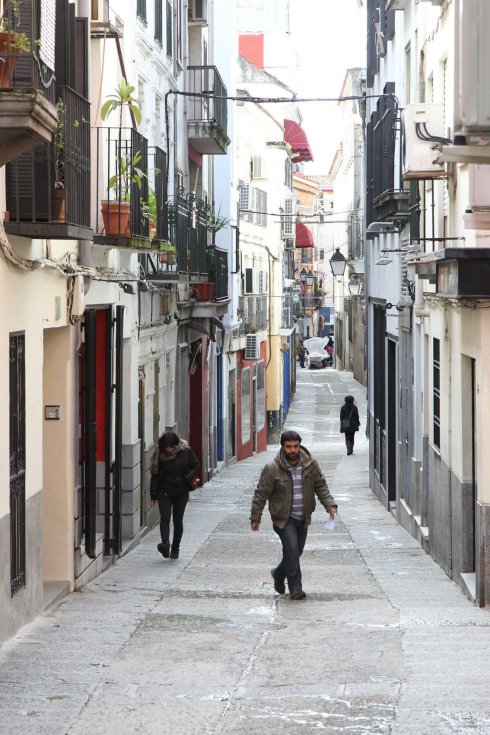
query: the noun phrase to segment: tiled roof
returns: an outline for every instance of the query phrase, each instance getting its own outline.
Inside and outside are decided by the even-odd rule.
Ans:
[[[304,175],[304,178],[313,180],[318,184],[321,189],[333,189],[333,183],[331,178],[327,175]]]

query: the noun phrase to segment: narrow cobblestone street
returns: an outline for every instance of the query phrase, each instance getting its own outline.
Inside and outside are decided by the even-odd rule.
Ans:
[[[490,658],[489,613],[476,608],[375,498],[368,488],[368,445],[365,436],[365,391],[347,372],[298,370],[298,389],[286,426],[297,430],[320,463],[340,508],[335,530],[326,530],[324,508],[317,506],[302,562],[305,602],[274,594],[270,572],[281,551],[267,512],[258,535],[249,530],[250,501],[260,469],[277,452],[277,447],[226,469],[192,497],[186,515],[181,557],[176,561],[165,560],[157,553],[158,529],[151,530],[142,543],[81,592],[70,594],[0,649],[0,730],[3,735],[130,735],[217,735],[223,733],[313,733],[435,735],[490,733]],[[355,394],[362,421],[353,456],[346,456],[337,416],[345,393]]]

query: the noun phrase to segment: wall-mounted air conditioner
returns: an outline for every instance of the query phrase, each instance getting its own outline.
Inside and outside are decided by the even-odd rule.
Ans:
[[[246,334],[245,353],[245,360],[256,360],[260,358],[260,343],[257,334]]]
[[[442,103],[421,103],[419,104],[409,104],[403,112],[404,148],[403,176],[405,180],[418,180],[445,177],[445,167],[440,158],[444,133],[444,108]]]
[[[490,230],[490,165],[470,165],[469,170],[469,206],[467,211],[464,215],[464,223],[466,229],[479,230]]]
[[[189,23],[194,23],[207,24],[207,0],[189,0],[188,13]]]
[[[471,138],[472,134],[476,138],[475,142],[480,143],[482,134],[488,143],[490,139],[490,86],[488,82],[488,70],[490,66],[490,45],[488,35],[490,24],[490,2],[486,0],[472,0],[472,2],[459,2],[459,14],[456,16],[455,61],[455,117],[454,124],[455,136],[460,135]]]

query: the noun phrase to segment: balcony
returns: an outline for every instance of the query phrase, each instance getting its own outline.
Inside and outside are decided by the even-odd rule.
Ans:
[[[204,96],[188,97],[188,137],[190,145],[198,154],[217,155],[226,154],[230,140],[227,135],[227,91],[215,66],[188,66],[188,86],[189,92]]]
[[[243,296],[239,298],[238,316],[241,320],[238,332],[241,335],[251,334],[267,328],[268,321],[267,304],[267,296],[263,295],[259,296]]]
[[[228,299],[228,253],[212,245],[212,232],[208,225],[208,212],[206,203],[197,199],[193,193],[186,193],[183,189],[179,189],[174,199],[164,204],[161,218],[162,222],[162,237],[157,242],[158,253],[147,253],[139,259],[147,280],[154,282],[186,279],[190,280],[190,298],[200,301],[218,302]]]
[[[94,194],[94,243],[112,247],[136,247],[152,249],[152,239],[150,235],[150,218],[148,208],[150,190],[148,165],[149,157],[147,140],[133,128],[121,128],[103,127],[95,129],[95,160],[97,176],[97,182]],[[162,197],[158,206],[153,224],[156,229],[164,230],[163,196],[164,186],[158,185],[158,191]],[[157,239],[162,237],[163,232],[152,232]],[[157,174],[153,171],[154,180]]]
[[[3,30],[0,34],[0,166],[7,164],[23,154],[51,141],[56,125],[54,70],[54,55],[48,46],[46,37],[50,33],[44,33],[36,44],[35,21],[34,14],[39,11],[38,2],[23,3],[16,12],[12,2],[10,6],[4,3]],[[39,56],[43,63],[39,64],[34,56]]]
[[[367,225],[373,221],[396,220],[403,224],[409,219],[409,192],[403,189],[402,174],[402,163],[403,155],[401,121],[398,115],[395,99],[388,97],[381,97],[378,102],[376,111],[371,115],[371,119],[367,126],[367,170],[366,174],[367,182]],[[384,91],[386,95],[394,91],[394,84],[386,84]]]
[[[90,103],[68,87],[57,87],[57,123],[53,142],[44,144],[22,155],[6,166],[6,199],[9,221],[4,224],[8,233],[29,237],[44,237],[52,239],[90,239],[92,235],[90,225]]]

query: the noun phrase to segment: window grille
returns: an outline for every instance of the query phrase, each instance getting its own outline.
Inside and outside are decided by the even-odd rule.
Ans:
[[[440,427],[441,423],[440,418],[440,340],[435,338],[433,340],[433,442],[436,447],[440,449]]]
[[[137,0],[137,16],[143,20],[145,22],[147,21],[146,2],[146,0]]]

